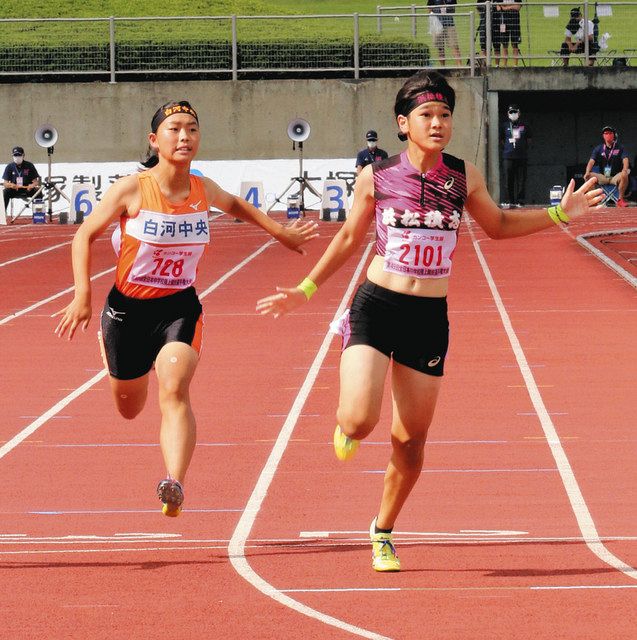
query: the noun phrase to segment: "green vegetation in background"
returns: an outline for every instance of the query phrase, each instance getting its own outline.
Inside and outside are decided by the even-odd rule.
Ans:
[[[29,72],[34,66],[44,72],[105,70],[109,68],[109,22],[103,18],[111,14],[119,18],[115,23],[117,71],[170,70],[228,70],[232,66],[231,21],[228,17],[208,18],[212,12],[217,15],[290,15],[288,19],[239,20],[237,24],[239,65],[241,69],[271,69],[312,68],[322,59],[331,68],[352,68],[354,64],[353,38],[354,22],[352,18],[297,18],[305,9],[312,13],[343,11],[343,2],[224,2],[179,4],[164,2],[153,3],[152,16],[200,15],[202,19],[169,20],[161,19],[125,20],[139,16],[139,12],[131,10],[131,4],[110,3],[105,12],[102,4],[97,8],[88,0],[81,11],[69,11],[70,3],[60,3],[47,15],[74,19],[67,22],[32,22],[0,23],[0,71],[15,73]],[[429,49],[421,40],[415,41],[401,33],[376,34],[376,19],[368,18],[360,22],[360,61],[363,66],[384,68],[409,66],[418,68],[429,64]],[[376,4],[361,1],[347,4],[349,10],[376,11]],[[34,8],[31,17],[43,15],[46,11]],[[4,5],[2,10],[5,14],[10,10]]]
[[[192,0],[187,3],[176,3],[172,0],[157,0],[143,5],[125,0],[64,0],[50,1],[21,0],[15,3],[1,3],[0,18],[41,17],[86,18],[161,16],[230,16],[327,14],[376,13],[378,0],[219,0]],[[353,37],[353,22],[352,18],[327,19],[238,20],[239,43],[256,49],[260,43],[265,47],[258,56],[268,56],[267,47],[290,47],[293,42],[310,54],[321,45],[328,51],[351,45]],[[194,49],[217,48],[219,58],[225,58],[231,39],[230,20],[138,21],[116,21],[116,40],[119,47],[148,47],[150,56],[154,47],[174,52],[185,45]],[[84,47],[101,49],[109,43],[109,27],[107,22],[82,22],[68,23],[0,23],[1,53],[17,46],[47,49],[62,47],[79,50]],[[415,50],[420,46],[425,56],[428,50],[427,17],[419,20],[419,35],[415,41],[411,36],[411,18],[403,18],[396,24],[387,17],[383,22],[383,33],[378,35],[376,18],[360,18],[360,42],[370,52],[373,45],[379,45],[380,67],[400,63],[401,47]],[[559,49],[570,5],[560,4],[560,18],[548,19],[543,16],[541,3],[526,6],[522,16],[522,55],[546,55],[549,50]],[[620,53],[627,48],[637,48],[635,38],[637,18],[635,6],[613,5],[613,17],[601,18],[600,35],[607,31],[611,33],[610,48]],[[382,2],[384,6],[410,6],[409,2]],[[527,60],[527,64],[547,65],[547,60]],[[468,57],[467,44],[460,39],[461,51]],[[391,60],[382,61],[382,53],[388,54]],[[134,57],[144,56],[142,52],[135,52]],[[423,1],[416,6],[427,4]]]
[[[19,3],[0,3],[0,18],[106,18],[113,16],[118,18],[200,16],[242,16],[327,14],[376,13],[376,0],[357,0],[345,2],[330,0],[283,0],[277,1],[255,0],[194,0],[188,3],[178,3],[166,0],[155,0],[143,11],[139,5],[126,0],[112,0],[107,3],[100,0],[87,0],[81,3],[70,0],[43,3],[29,0]],[[231,28],[229,19],[211,20],[149,20],[124,22],[119,19],[116,23],[116,37],[117,41],[160,43],[193,43],[207,41],[231,41]],[[239,40],[256,42],[289,40],[328,41],[353,41],[353,18],[324,19],[238,21]],[[0,40],[7,44],[32,44],[85,45],[108,42],[109,26],[107,21],[93,22],[89,20],[69,23],[0,23]],[[361,19],[361,36],[377,37],[375,19]],[[404,35],[395,33],[382,35],[383,42],[404,42]]]
[[[20,2],[7,2],[0,4],[0,18],[80,18],[117,16],[122,17],[165,16],[190,16],[267,15],[287,15],[321,13],[375,13],[378,2],[374,0],[193,0],[187,2],[176,2],[172,0],[155,0],[145,3],[133,3],[128,0],[84,0],[80,2],[76,0],[20,0]]]

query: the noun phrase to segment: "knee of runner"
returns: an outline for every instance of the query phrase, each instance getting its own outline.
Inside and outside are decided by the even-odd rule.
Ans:
[[[119,412],[122,417],[128,420],[132,420],[137,417],[143,408],[143,404],[139,405],[134,405],[126,402],[128,396],[122,395],[118,398],[117,407]]]
[[[355,413],[347,413],[339,409],[337,415],[338,419],[338,423],[343,433],[349,437],[359,440],[363,439],[373,431],[377,423],[378,419],[361,412]]]
[[[159,386],[160,402],[182,402],[188,398],[188,384],[179,376],[166,376],[159,381]]]
[[[394,451],[399,454],[403,463],[410,467],[414,467],[419,468],[422,464],[426,439],[426,437],[410,438],[406,440],[399,440],[398,438],[392,437],[392,446]]]

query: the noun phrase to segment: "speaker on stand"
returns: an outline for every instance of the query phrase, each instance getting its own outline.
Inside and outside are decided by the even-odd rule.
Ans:
[[[69,198],[51,182],[51,174],[52,156],[54,152],[54,147],[59,137],[56,128],[48,124],[44,124],[36,129],[34,137],[37,144],[42,147],[47,149],[47,156],[48,164],[47,177],[43,184],[47,191],[47,200],[48,204],[47,211],[50,223],[52,220],[52,192],[56,192],[60,196],[66,199],[70,203]]]
[[[287,127],[287,135],[293,142],[293,151],[298,145],[299,161],[299,172],[298,177],[294,177],[286,188],[280,195],[276,197],[272,205],[268,208],[268,212],[273,208],[276,202],[281,202],[281,198],[297,183],[299,187],[299,210],[303,216],[305,212],[304,197],[304,191],[307,189],[319,199],[322,197],[319,193],[304,176],[303,171],[303,142],[309,138],[311,130],[310,124],[304,119],[299,118],[290,121]]]

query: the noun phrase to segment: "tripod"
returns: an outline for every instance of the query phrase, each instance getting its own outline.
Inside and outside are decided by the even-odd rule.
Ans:
[[[47,177],[39,191],[46,187],[47,193],[47,203],[48,201],[47,211],[49,219],[49,222],[52,222],[52,192],[55,191],[60,196],[67,200],[70,205],[70,200],[56,185],[51,182],[51,173],[52,157],[54,150],[54,146],[49,146],[47,149],[48,166]]]
[[[281,199],[294,185],[298,183],[299,187],[300,206],[299,207],[302,217],[305,213],[304,194],[304,190],[309,190],[314,195],[320,199],[321,195],[318,192],[304,175],[303,172],[303,141],[298,141],[299,155],[299,176],[293,178],[284,191],[278,196],[267,210],[268,213],[275,205],[276,202],[281,203]],[[297,143],[298,142],[293,142],[293,151]]]

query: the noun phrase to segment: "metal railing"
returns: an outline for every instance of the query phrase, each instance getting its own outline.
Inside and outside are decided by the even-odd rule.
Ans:
[[[499,5],[489,2],[454,5],[453,12],[435,15],[424,5],[378,6],[375,14],[348,14],[276,16],[193,16],[185,17],[0,19],[0,75],[16,77],[86,75],[111,80],[156,74],[205,74],[234,80],[250,75],[291,75],[324,74],[359,78],[366,75],[380,75],[431,67],[465,69],[471,74],[505,62],[530,66],[577,64],[608,64],[623,57],[629,65],[637,56],[637,2],[581,3],[582,21],[581,47],[564,54],[565,31],[573,2],[546,4],[526,1],[520,6],[518,27],[502,26]]]
[[[476,58],[478,64],[485,67],[500,66],[503,60],[502,52],[507,52],[506,62],[528,66],[568,66],[572,62],[577,65],[607,65],[621,63],[628,65],[637,58],[637,2],[579,2],[580,17],[572,17],[573,2],[529,2],[525,1],[519,5],[515,24],[506,24],[512,13],[500,11],[501,6],[491,1],[467,4],[459,2],[446,17],[456,19],[453,10],[473,10],[480,19],[475,33],[476,47],[479,51]],[[406,37],[427,39],[427,19],[439,8],[423,5],[377,6],[377,30],[379,34],[401,33]],[[460,33],[466,26],[455,19],[455,25],[460,40],[464,40]]]

